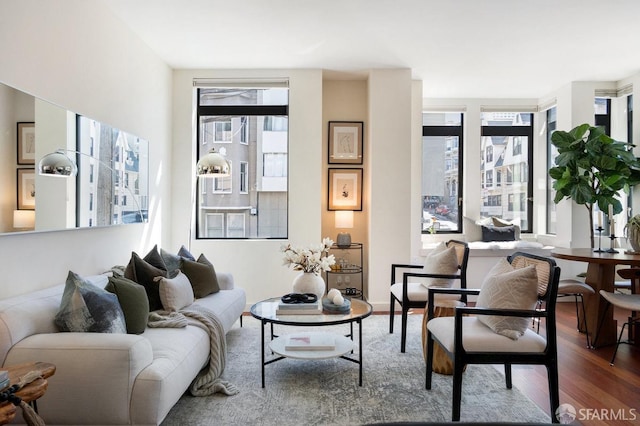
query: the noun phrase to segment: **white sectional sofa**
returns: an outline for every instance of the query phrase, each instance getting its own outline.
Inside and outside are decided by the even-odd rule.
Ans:
[[[65,286],[61,285],[0,301],[0,365],[9,365],[34,361],[54,363],[57,372],[50,378],[47,392],[38,402],[39,413],[48,426],[63,425],[158,425],[187,389],[200,370],[207,365],[210,349],[209,336],[202,328],[190,325],[185,328],[146,328],[143,334],[127,334],[58,332],[54,320]],[[235,286],[231,274],[216,273],[221,291],[194,301],[214,312],[220,320],[226,334],[241,315],[246,305],[246,296],[244,290]],[[102,288],[107,284],[107,276],[89,277],[92,283]]]

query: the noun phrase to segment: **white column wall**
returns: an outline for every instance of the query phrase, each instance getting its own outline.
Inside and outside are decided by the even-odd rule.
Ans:
[[[410,210],[412,189],[411,175],[412,131],[412,89],[411,72],[407,69],[390,70],[376,69],[369,73],[369,128],[370,150],[368,166],[371,170],[370,179],[365,188],[365,199],[369,200],[369,295],[369,302],[377,308],[389,310],[390,263],[407,263],[411,257],[412,229],[420,225],[412,223]]]

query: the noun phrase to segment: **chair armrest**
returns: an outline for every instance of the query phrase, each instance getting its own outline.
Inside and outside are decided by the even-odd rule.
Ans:
[[[391,264],[391,282],[390,284],[392,285],[396,283],[396,269],[421,269],[425,266],[421,265],[411,264]]]
[[[433,287],[429,287],[428,290],[427,316],[428,320],[432,319],[434,317],[435,297],[436,294],[454,294],[461,295],[466,302],[466,295],[477,295],[480,293],[480,289],[455,288]],[[458,309],[463,309],[461,308],[455,308]]]
[[[547,317],[548,315],[546,311],[534,310],[510,309],[482,308],[483,307],[460,307],[456,309],[456,315],[485,315],[502,316],[525,317]]]

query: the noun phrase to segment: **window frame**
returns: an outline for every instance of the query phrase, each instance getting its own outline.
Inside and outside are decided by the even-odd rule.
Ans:
[[[464,131],[465,113],[456,111],[423,111],[421,115],[428,114],[444,114],[449,112],[453,112],[460,115],[460,125],[422,125],[422,137],[457,137],[457,147],[450,148],[457,148],[458,152],[457,159],[458,169],[457,178],[457,216],[456,220],[457,224],[457,230],[443,230],[437,229],[434,233],[441,234],[462,234],[463,230],[463,213],[462,209],[464,198],[463,174],[464,164]],[[432,232],[428,229],[422,229],[422,222],[421,225],[421,234],[429,234]],[[421,204],[424,202],[421,199]]]
[[[527,206],[526,222],[527,226],[521,228],[521,233],[532,233],[533,223],[534,197],[533,186],[534,154],[533,156],[534,140],[535,114],[531,112],[516,112],[520,114],[529,114],[531,122],[530,126],[518,125],[481,125],[481,138],[486,137],[512,137],[515,142],[515,138],[524,136],[528,138],[527,146],[528,152],[528,159],[527,178],[526,185],[529,196],[525,198]],[[506,185],[512,185],[516,170],[507,168]],[[514,164],[513,167],[519,167],[519,164]],[[522,139],[519,143],[522,144]],[[510,205],[508,197],[508,204]]]

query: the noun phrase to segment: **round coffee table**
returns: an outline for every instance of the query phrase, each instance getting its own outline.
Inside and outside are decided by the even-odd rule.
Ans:
[[[252,316],[261,321],[262,325],[261,350],[262,376],[262,387],[265,388],[265,366],[285,358],[310,359],[320,359],[340,357],[355,363],[359,365],[359,385],[362,386],[362,320],[372,314],[372,307],[368,302],[356,299],[351,299],[351,308],[349,312],[343,313],[329,313],[325,311],[311,314],[290,314],[284,315],[276,313],[280,301],[280,297],[263,300],[253,305],[250,310]],[[350,334],[343,336],[335,334],[336,348],[331,350],[293,351],[283,349],[285,336],[279,337],[274,334],[274,324],[287,326],[310,327],[318,327],[343,324],[350,324]],[[270,327],[271,340],[270,349],[279,356],[269,360],[265,360],[265,327],[268,323]],[[354,336],[353,327],[354,322],[358,324],[358,359],[347,356],[347,353],[352,352],[355,345],[353,341]],[[346,338],[350,338],[350,345]]]

